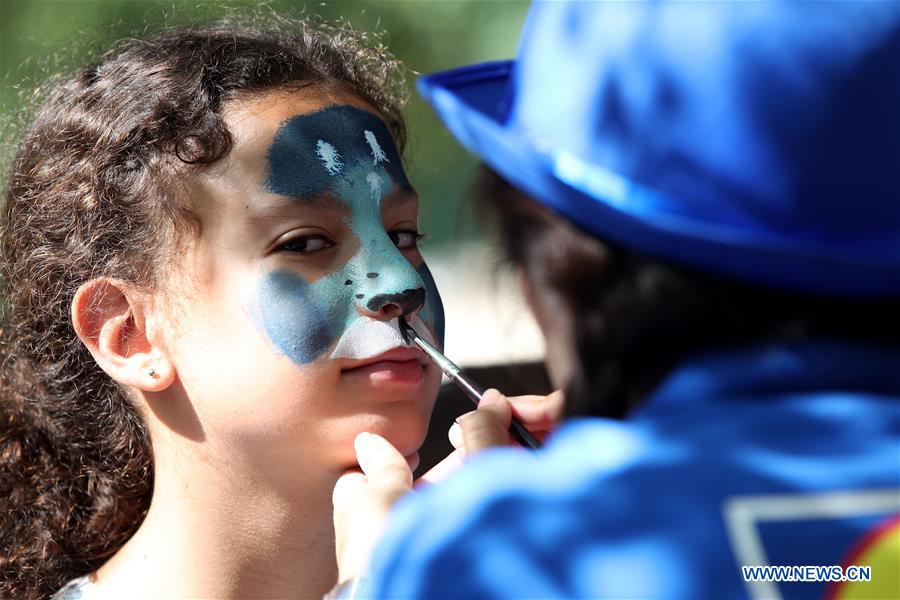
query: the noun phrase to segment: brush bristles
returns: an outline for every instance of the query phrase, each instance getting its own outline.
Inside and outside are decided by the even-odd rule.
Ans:
[[[402,337],[404,341],[407,345],[411,345],[413,341],[416,332],[406,321],[402,316],[398,317],[399,327],[400,332]]]

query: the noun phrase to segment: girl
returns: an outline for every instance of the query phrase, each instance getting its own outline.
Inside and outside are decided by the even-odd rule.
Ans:
[[[17,151],[5,192],[2,271],[7,310],[3,331],[0,500],[0,597],[50,596],[70,581],[59,597],[318,597],[336,582],[331,492],[339,473],[357,464],[352,441],[362,430],[383,435],[414,467],[440,379],[438,370],[398,335],[397,318],[403,316],[440,343],[443,328],[440,298],[416,245],[418,200],[400,159],[406,132],[399,108],[401,84],[399,63],[365,35],[343,27],[282,20],[277,27],[233,23],[167,31],[146,40],[126,40],[96,62],[56,81]]]

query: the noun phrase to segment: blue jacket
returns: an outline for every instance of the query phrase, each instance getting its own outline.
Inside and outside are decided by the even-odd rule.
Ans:
[[[373,556],[372,572],[363,596],[383,598],[696,598],[841,596],[842,584],[819,582],[746,582],[741,566],[776,565],[846,565],[848,560],[870,560],[860,543],[900,511],[900,349],[831,342],[804,343],[738,350],[699,357],[678,368],[628,420],[580,419],[565,423],[540,453],[511,449],[490,450],[446,481],[405,499],[394,509],[387,533]],[[897,574],[873,566],[869,591],[892,596]]]

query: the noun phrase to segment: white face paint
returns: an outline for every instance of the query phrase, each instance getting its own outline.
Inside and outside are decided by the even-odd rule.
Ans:
[[[331,175],[335,175],[339,173],[343,167],[343,163],[335,147],[331,144],[322,140],[318,140],[316,148],[316,154],[322,162],[327,172]]]
[[[377,199],[381,197],[382,190],[381,181],[381,177],[377,173],[371,172],[366,177],[370,187],[370,192],[373,198]]]
[[[331,358],[362,359],[372,358],[394,349],[415,346],[405,343],[400,332],[398,320],[383,321],[363,316],[355,320],[348,328],[331,354]],[[408,320],[410,324],[429,344],[436,345],[435,340],[420,318],[417,315]]]
[[[377,139],[372,131],[366,130],[365,129],[364,134],[365,139],[369,146],[373,156],[373,165],[376,165],[380,162],[388,162],[388,158],[386,154],[382,149]]]

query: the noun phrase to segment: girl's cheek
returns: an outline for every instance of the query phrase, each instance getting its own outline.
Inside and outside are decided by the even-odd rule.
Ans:
[[[336,340],[337,335],[331,315],[319,298],[314,286],[295,273],[287,270],[279,270],[267,274],[259,286],[258,297],[258,320],[268,339],[276,346],[278,350],[298,365],[304,365],[312,362],[322,355]]]

